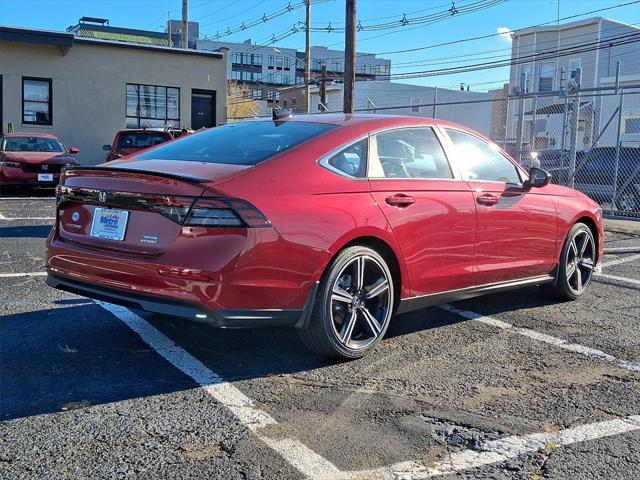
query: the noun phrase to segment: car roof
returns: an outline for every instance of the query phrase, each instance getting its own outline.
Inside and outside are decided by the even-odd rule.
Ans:
[[[317,114],[302,114],[298,115],[294,114],[292,118],[285,121],[292,122],[302,122],[332,124],[334,125],[345,126],[355,125],[362,126],[366,125],[372,129],[404,125],[435,125],[459,128],[465,130],[469,130],[468,128],[458,124],[444,120],[439,119],[397,115],[363,114],[323,113]],[[252,121],[274,121],[270,118],[261,118]]]
[[[170,135],[170,133],[162,128],[148,128],[146,129],[141,128],[137,129],[123,129],[118,131],[117,134],[124,133],[165,133],[169,135]]]
[[[59,137],[53,134],[41,133],[32,133],[28,132],[22,133],[17,133],[13,132],[15,133],[8,133],[0,134],[0,136],[9,138],[12,137],[23,137],[46,138],[52,138],[59,139]]]

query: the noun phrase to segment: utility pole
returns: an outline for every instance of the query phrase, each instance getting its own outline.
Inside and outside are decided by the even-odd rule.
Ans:
[[[525,96],[527,89],[528,77],[526,73],[522,73],[520,79],[520,98],[518,111],[517,126],[517,138],[516,142],[517,154],[517,160],[519,164],[522,164],[523,142],[524,117],[525,109]]]
[[[327,71],[327,67],[325,63],[323,63],[321,71],[321,75],[320,88],[319,87],[320,93],[320,106],[319,110],[323,112],[327,110],[326,105],[326,89]]]
[[[346,0],[345,27],[345,58],[344,81],[344,92],[343,109],[344,113],[354,113],[355,68],[356,50],[356,0]]]
[[[170,15],[170,11],[168,11],[167,14],[167,22],[166,26],[167,30],[167,36],[168,46],[171,47],[173,46],[171,34],[171,26]]]
[[[181,44],[182,48],[187,49],[188,47],[188,0],[182,0],[182,23],[181,40]]]
[[[306,111],[308,114],[311,110],[310,101],[311,101],[310,88],[311,75],[310,32],[310,14],[311,0],[305,0],[306,8],[305,33],[306,44],[305,49],[305,73],[304,77],[305,81],[305,91]]]

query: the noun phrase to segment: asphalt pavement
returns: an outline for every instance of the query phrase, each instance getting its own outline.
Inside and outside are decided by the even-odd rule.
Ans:
[[[401,479],[436,478],[503,479],[627,479],[640,478],[640,231],[607,231],[603,271],[582,299],[575,302],[557,302],[536,288],[478,298],[395,317],[382,344],[371,355],[353,362],[330,362],[307,352],[292,330],[217,330],[198,323],[147,315],[51,289],[43,282],[44,242],[54,220],[54,199],[46,195],[0,198],[0,478],[186,478],[221,479],[300,478]]]

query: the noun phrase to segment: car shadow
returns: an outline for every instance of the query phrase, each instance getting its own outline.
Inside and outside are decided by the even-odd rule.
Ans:
[[[25,225],[20,226],[0,227],[0,238],[47,238],[52,228],[52,225]]]
[[[5,197],[55,197],[55,187],[51,187],[11,186],[3,186],[0,190],[0,198]]]
[[[170,364],[122,322],[97,304],[81,299],[56,301],[60,308],[0,316],[0,376],[1,380],[0,419],[4,420],[191,389],[199,385]],[[294,329],[269,329],[235,330],[216,329],[206,324],[183,319],[142,314],[144,319],[209,368],[230,382],[260,377],[268,377],[330,367],[341,362],[318,357],[306,349]],[[468,320],[436,306],[394,317],[386,336],[386,341],[434,328],[443,328]],[[516,296],[496,295],[483,297],[481,309],[472,300],[455,303],[458,307],[489,315],[526,307],[539,306],[554,302],[540,295],[539,289],[526,289]],[[382,350],[374,354],[385,355]]]

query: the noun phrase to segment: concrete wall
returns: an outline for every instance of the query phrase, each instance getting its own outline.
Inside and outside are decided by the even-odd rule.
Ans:
[[[33,132],[57,134],[66,145],[78,147],[80,151],[77,157],[82,163],[90,165],[103,162],[107,154],[101,149],[103,144],[111,143],[117,130],[126,128],[126,83],[147,84],[180,88],[180,126],[191,126],[191,89],[216,90],[216,119],[218,124],[226,122],[226,59],[160,51],[105,45],[78,43],[67,49],[46,45],[0,41],[0,73],[3,78],[2,119],[5,132],[7,123],[12,122],[15,132]],[[22,124],[22,76],[52,78],[52,126]]]

